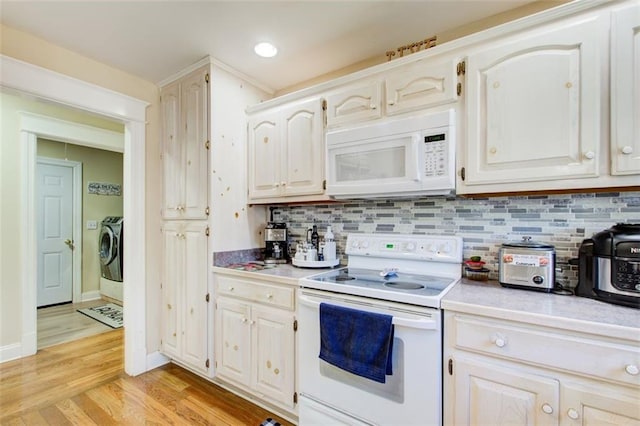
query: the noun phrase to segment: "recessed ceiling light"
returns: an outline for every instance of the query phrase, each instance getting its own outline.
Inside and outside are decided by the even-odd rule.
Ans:
[[[262,57],[266,57],[269,58],[275,56],[277,53],[277,48],[270,43],[266,42],[262,42],[255,45],[254,50],[256,54]]]

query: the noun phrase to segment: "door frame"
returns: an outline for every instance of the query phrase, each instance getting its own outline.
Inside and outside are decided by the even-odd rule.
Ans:
[[[127,374],[135,376],[147,371],[146,294],[146,230],[145,223],[146,185],[145,160],[146,110],[150,103],[63,74],[0,54],[0,86],[23,93],[48,102],[97,114],[124,124],[123,181],[123,212],[128,222],[128,237],[124,241],[128,276],[123,283],[124,335],[124,367]],[[35,293],[36,283],[36,243],[34,227],[34,186],[36,149],[36,133],[27,129],[25,120],[21,120],[20,142],[21,180],[23,185],[21,207],[24,216],[21,233],[24,238],[21,256],[21,285],[22,301],[14,301],[22,305],[20,354],[24,356],[35,354],[37,350],[37,318]]]
[[[40,164],[44,164],[72,168],[72,231],[74,248],[72,254],[72,303],[77,303],[82,301],[82,251],[83,247],[82,204],[82,192],[83,188],[82,181],[82,163],[77,161],[63,160],[54,158],[37,156],[36,161],[36,167]],[[37,268],[43,267],[38,263]]]

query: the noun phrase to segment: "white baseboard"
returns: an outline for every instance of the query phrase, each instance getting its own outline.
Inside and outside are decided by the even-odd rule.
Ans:
[[[21,358],[22,356],[22,347],[21,343],[15,343],[1,347],[0,348],[0,363],[1,363]]]
[[[149,371],[161,366],[169,363],[170,359],[158,351],[148,354],[147,353],[146,364],[146,371]]]
[[[82,293],[81,298],[82,302],[97,300],[101,298],[100,292],[97,290],[93,291],[91,291]]]

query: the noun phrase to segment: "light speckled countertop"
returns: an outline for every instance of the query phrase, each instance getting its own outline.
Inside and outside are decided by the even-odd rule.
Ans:
[[[273,268],[259,270],[250,272],[222,267],[212,267],[212,271],[216,272],[228,274],[240,277],[262,279],[276,280],[283,284],[298,285],[298,280],[305,277],[325,272],[334,269],[340,268],[341,264],[333,268],[302,268],[296,267],[290,264],[280,264]]]
[[[494,281],[484,282],[463,279],[457,284],[442,298],[441,307],[446,310],[479,315],[508,320],[526,322],[578,331],[634,340],[640,344],[640,310],[615,305],[580,297],[559,295],[516,289],[504,288]],[[222,267],[212,267],[212,271],[249,279],[253,278],[297,286],[299,279],[328,271],[333,268],[299,268],[287,263],[273,268],[250,272]],[[344,265],[338,265],[335,269]]]
[[[464,279],[446,294],[442,300],[441,305],[445,310],[486,316],[514,321],[531,322],[536,324],[633,340],[640,344],[640,310],[611,304],[581,297],[559,295],[518,289],[504,288],[496,282],[483,282]]]

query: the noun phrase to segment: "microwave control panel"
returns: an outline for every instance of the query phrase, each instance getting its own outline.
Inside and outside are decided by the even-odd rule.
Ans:
[[[425,174],[426,177],[435,177],[447,175],[448,162],[447,143],[448,136],[446,131],[442,131],[442,132],[429,134],[424,136]]]

